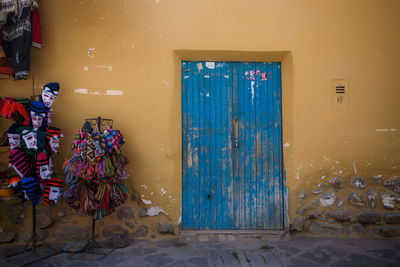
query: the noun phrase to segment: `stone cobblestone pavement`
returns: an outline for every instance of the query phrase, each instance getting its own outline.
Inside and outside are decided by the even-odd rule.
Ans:
[[[231,267],[238,266],[335,266],[341,267],[352,266],[400,266],[400,239],[354,239],[315,237],[296,237],[289,240],[267,242],[258,240],[217,243],[211,242],[187,242],[179,240],[170,240],[154,242],[142,240],[133,242],[130,246],[124,248],[116,249],[99,261],[90,261],[89,258],[95,259],[104,256],[66,253],[61,253],[28,266],[52,267],[77,266],[77,267],[94,266],[141,266],[145,267],[156,266],[171,266],[175,267],[184,266],[227,266]],[[1,251],[0,266],[17,266],[5,260],[6,251],[3,246]]]

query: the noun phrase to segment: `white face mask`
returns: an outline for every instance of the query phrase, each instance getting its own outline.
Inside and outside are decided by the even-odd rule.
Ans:
[[[10,149],[13,149],[19,146],[20,144],[20,135],[18,134],[12,134],[8,133],[8,138]]]
[[[55,201],[53,202],[57,203],[59,196],[60,198],[61,192],[61,188],[52,186],[50,187],[49,200]]]
[[[33,112],[31,112],[31,119],[33,128],[36,130],[42,126],[43,118],[43,116],[39,116],[37,115]]]
[[[37,138],[36,133],[32,132],[29,133],[23,136],[23,138],[27,148],[29,149],[33,149],[37,150]]]
[[[46,87],[45,87],[42,92],[42,102],[44,103],[46,107],[50,108],[55,100],[56,99],[56,95],[54,95],[50,89]]]
[[[40,178],[45,179],[50,179],[51,177],[52,172],[50,168],[49,169],[49,165],[42,165],[44,166],[40,166]]]
[[[51,137],[49,141],[50,146],[53,152],[54,153],[58,153],[59,145],[59,139],[57,138]]]

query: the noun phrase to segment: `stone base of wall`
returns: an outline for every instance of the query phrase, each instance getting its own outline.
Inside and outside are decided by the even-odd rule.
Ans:
[[[342,235],[346,236],[359,235],[378,235],[386,237],[395,237],[400,236],[400,213],[396,204],[400,201],[400,179],[396,177],[387,179],[382,182],[380,177],[370,178],[356,176],[349,179],[338,177],[331,178],[327,183],[321,183],[314,188],[307,192],[305,191],[298,192],[295,197],[297,206],[295,211],[296,215],[290,226],[290,232],[297,233],[319,235]]]
[[[168,215],[161,206],[154,206],[144,205],[141,201],[136,199],[136,194],[133,194],[132,198],[126,203],[117,208],[111,215],[106,217],[101,221],[96,221],[96,239],[105,242],[113,244],[113,247],[119,247],[127,245],[131,239],[150,239],[155,240],[175,238],[176,228],[172,223]],[[39,204],[36,208],[37,232],[40,238],[50,242],[73,242],[83,240],[87,240],[91,234],[91,217],[82,214],[77,211],[71,209],[61,202],[52,207]],[[8,199],[9,200],[0,202],[0,244],[11,243],[21,243],[26,242],[31,238],[32,224],[32,207],[31,202],[27,201],[24,203],[17,199],[12,200]]]

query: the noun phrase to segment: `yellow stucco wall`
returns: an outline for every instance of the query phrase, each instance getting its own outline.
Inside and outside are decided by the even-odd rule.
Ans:
[[[310,190],[323,180],[332,177],[335,173],[345,178],[357,174],[369,176],[382,175],[387,178],[399,173],[400,164],[399,143],[400,121],[399,89],[400,39],[400,2],[396,0],[275,1],[267,0],[146,0],[142,1],[102,0],[40,0],[40,11],[44,42],[42,49],[32,48],[31,72],[35,77],[35,92],[39,93],[46,82],[60,81],[61,91],[54,105],[53,124],[63,129],[62,153],[55,157],[58,164],[71,155],[69,147],[75,133],[81,126],[85,118],[100,116],[114,119],[116,128],[122,131],[127,141],[124,150],[129,158],[130,188],[136,190],[143,198],[163,207],[173,222],[178,225],[181,211],[181,90],[179,66],[181,59],[264,61],[279,60],[283,62],[283,113],[284,157],[291,207],[296,205],[293,195],[302,190]],[[350,106],[336,110],[330,106],[331,79],[349,79]],[[22,81],[0,80],[0,94],[15,97],[31,95],[32,80]],[[109,95],[107,90],[117,90],[123,95]],[[289,213],[293,218],[295,208],[291,208]]]

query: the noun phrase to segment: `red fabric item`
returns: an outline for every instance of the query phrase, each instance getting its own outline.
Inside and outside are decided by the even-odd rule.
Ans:
[[[23,125],[24,126],[29,126],[29,119],[30,117],[23,104],[14,101],[16,100],[12,98],[5,98],[3,102],[3,107],[1,111],[1,114],[4,118],[9,119],[14,119],[14,115],[16,111],[17,112],[24,118]]]
[[[14,69],[12,67],[12,60],[11,58],[1,57],[0,60],[0,74],[14,74]],[[1,48],[1,43],[0,46]],[[1,37],[0,39],[1,41]]]
[[[2,116],[7,119],[11,119],[12,109],[13,103],[15,103],[15,100],[11,98],[5,98],[4,101],[3,107],[1,113]]]
[[[32,24],[31,22],[32,28],[32,46],[39,48],[43,47],[42,46],[42,32],[40,24],[40,17],[39,12],[37,8],[35,8],[33,9],[32,18]]]

